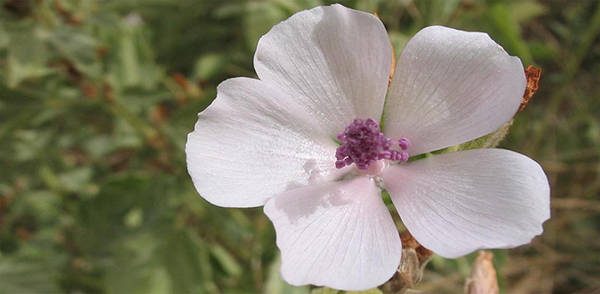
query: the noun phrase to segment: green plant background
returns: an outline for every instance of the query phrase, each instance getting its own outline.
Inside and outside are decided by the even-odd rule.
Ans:
[[[253,76],[252,57],[256,42],[271,26],[298,11],[330,1],[308,0],[219,1],[215,0],[117,0],[107,1],[67,0],[4,0],[0,6],[0,293],[308,293],[309,288],[290,288],[279,278],[273,228],[259,209],[227,209],[211,206],[196,194],[185,168],[184,144],[198,113],[212,101],[217,83],[233,76]],[[540,90],[526,110],[518,115],[503,147],[522,152],[541,162],[552,184],[552,219],[545,224],[545,233],[528,246],[495,252],[495,261],[503,293],[597,293],[600,289],[600,96],[600,3],[592,0],[519,1],[437,0],[355,0],[339,2],[348,6],[377,13],[386,25],[397,52],[417,30],[433,23],[469,30],[486,31],[511,54],[520,57],[524,63],[538,65],[544,69]],[[452,260],[435,257],[426,267],[424,281],[417,287],[427,293],[461,293],[474,256]]]

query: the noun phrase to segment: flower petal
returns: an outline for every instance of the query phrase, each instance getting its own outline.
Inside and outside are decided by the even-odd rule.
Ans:
[[[380,192],[371,179],[364,177],[359,177],[352,180],[341,182],[334,182],[287,191],[268,201],[263,210],[273,223],[277,234],[277,244],[282,254],[282,276],[289,283],[295,285],[310,284],[344,290],[362,290],[375,287],[383,283],[392,276],[400,263],[401,251],[401,243],[397,230],[389,212],[380,197]]]
[[[543,170],[536,162],[525,156],[511,151],[499,149],[477,149],[438,155],[404,165],[391,166],[384,173],[384,182],[405,225],[418,242],[443,257],[458,257],[481,248],[506,248],[518,246],[529,242],[535,236],[542,233],[542,223],[550,217],[549,204],[549,185]]]
[[[277,84],[294,94],[294,99],[307,108],[309,113],[314,113],[314,119],[319,121],[321,126],[333,137],[355,118],[372,118],[378,121],[382,112],[392,57],[391,45],[384,27],[380,20],[373,15],[344,7],[340,5],[318,7],[297,13],[285,21],[275,26],[259,40],[254,60],[255,69],[261,80]]]
[[[287,189],[334,176],[337,171],[334,164],[335,144],[313,121],[288,94],[259,80],[246,78],[234,78],[219,84],[217,97],[211,105],[199,115],[194,131],[189,134],[186,146],[187,166],[195,186],[203,198],[216,205],[228,207],[249,207],[262,205],[271,197]]]
[[[386,102],[384,113],[385,134],[394,138],[407,137],[412,143],[409,152],[413,155],[429,152],[472,140],[497,130],[501,125],[510,120],[518,109],[526,84],[523,66],[518,58],[510,56],[485,33],[467,32],[439,26],[432,26],[421,30],[408,42],[400,57]]]

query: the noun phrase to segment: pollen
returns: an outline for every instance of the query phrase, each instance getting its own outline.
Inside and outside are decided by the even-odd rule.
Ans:
[[[402,138],[395,140],[387,137],[382,133],[378,124],[372,119],[367,119],[356,119],[342,132],[337,135],[337,138],[341,144],[337,149],[335,154],[336,160],[335,165],[338,169],[355,164],[359,170],[366,170],[371,164],[380,160],[386,160],[402,162],[406,162],[410,156],[407,151],[410,146],[410,141],[406,138]]]

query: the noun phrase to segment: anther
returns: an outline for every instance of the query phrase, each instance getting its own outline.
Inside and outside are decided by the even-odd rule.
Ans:
[[[384,159],[386,160],[406,162],[410,156],[407,151],[410,146],[410,141],[406,138],[400,138],[397,142],[397,148],[393,148],[395,145],[393,140],[387,137],[381,132],[378,123],[369,118],[365,120],[360,119],[356,119],[341,133],[336,136],[341,144],[337,149],[335,154],[336,160],[335,164],[336,168],[342,168],[350,165],[354,163],[358,169],[365,170],[374,162]]]

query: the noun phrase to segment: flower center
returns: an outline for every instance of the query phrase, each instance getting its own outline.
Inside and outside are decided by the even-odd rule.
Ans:
[[[379,125],[371,118],[364,120],[360,119],[356,119],[341,133],[337,135],[337,139],[342,143],[336,150],[336,168],[340,169],[353,163],[361,170],[367,170],[370,164],[382,159],[395,161],[406,162],[410,156],[406,150],[410,147],[410,141],[406,138],[401,138],[396,141],[386,137],[380,130]]]

